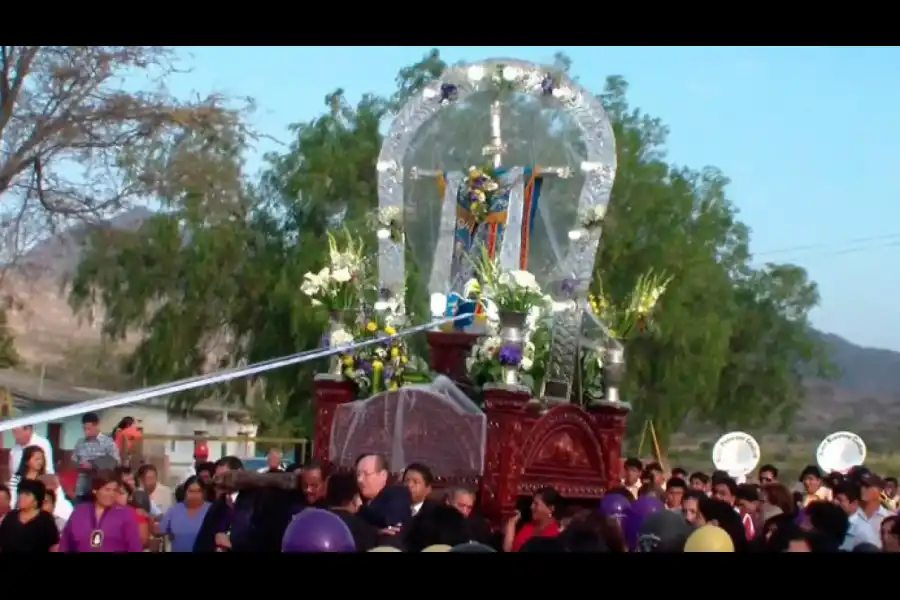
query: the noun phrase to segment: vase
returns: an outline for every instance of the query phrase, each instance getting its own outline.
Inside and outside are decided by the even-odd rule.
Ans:
[[[515,346],[523,350],[526,340],[526,333],[525,328],[528,315],[528,312],[499,311],[498,315],[499,319],[499,335],[502,346]]]
[[[347,333],[347,328],[345,322],[345,315],[343,311],[337,310],[331,310],[329,314],[328,339],[328,347],[333,349],[334,345],[330,342],[337,333]],[[333,354],[329,356],[328,375],[343,375],[343,366],[341,354]]]
[[[519,385],[519,368],[526,339],[525,329],[527,317],[527,313],[522,312],[501,311],[497,314],[499,318],[499,335],[501,344],[500,351],[500,359],[502,367],[502,380],[505,385]]]
[[[503,366],[501,373],[501,380],[504,385],[511,386],[515,386],[519,385],[519,366]]]
[[[606,401],[610,403],[621,403],[620,389],[625,377],[625,363],[624,348],[618,340],[611,339],[607,343],[603,368],[604,396]]]

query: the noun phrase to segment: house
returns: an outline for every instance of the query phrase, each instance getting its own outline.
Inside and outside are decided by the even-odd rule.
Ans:
[[[169,479],[181,477],[192,465],[195,440],[207,440],[210,461],[228,455],[255,456],[256,425],[252,423],[248,412],[240,407],[229,406],[213,399],[203,400],[187,414],[169,410],[167,399],[163,397],[130,405],[98,411],[101,429],[109,434],[123,417],[132,416],[147,437],[141,450],[145,456],[152,457],[155,464],[163,463],[169,473]],[[100,398],[117,392],[65,385],[37,375],[10,369],[0,370],[0,393],[12,402],[12,416],[32,414],[67,405]],[[82,435],[81,414],[62,420],[34,425],[35,431],[47,438],[54,449],[55,460],[58,465],[66,458]],[[3,432],[0,442],[0,482],[7,479],[7,450],[15,443],[11,432]]]

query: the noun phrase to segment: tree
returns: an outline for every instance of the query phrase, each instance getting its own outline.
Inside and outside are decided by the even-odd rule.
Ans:
[[[163,86],[166,77],[176,70],[175,52],[171,48],[154,46],[1,46],[0,51],[0,137],[3,143],[0,165],[0,279],[32,245],[61,224],[76,219],[96,222],[133,203],[170,195],[174,188],[184,187],[183,178],[212,177],[203,158],[184,149],[186,139],[197,145],[227,145],[240,123],[239,114],[223,105],[223,98],[215,96],[188,102],[175,99]],[[139,77],[147,77],[155,88],[136,90],[124,81]],[[232,190],[223,173],[216,173],[217,187]]]
[[[78,273],[72,295],[73,305],[83,308],[98,300],[105,308],[104,331],[116,337],[138,326],[145,337],[130,361],[135,374],[155,383],[191,375],[215,365],[208,359],[214,340],[221,342],[220,360],[253,362],[319,346],[323,322],[298,290],[304,272],[320,267],[326,230],[342,223],[372,241],[368,219],[377,202],[375,165],[381,142],[380,123],[446,68],[435,50],[418,63],[399,72],[396,94],[388,100],[366,95],[355,107],[348,104],[340,89],[326,98],[324,115],[291,127],[295,139],[286,153],[269,155],[269,168],[259,184],[240,190],[241,219],[205,199],[209,189],[194,184],[168,214],[156,216],[135,234],[103,232],[112,239],[93,244]],[[598,258],[597,276],[614,300],[629,292],[637,276],[652,267],[675,277],[660,307],[656,330],[628,347],[629,373],[627,391],[636,408],[635,426],[652,417],[663,438],[693,416],[721,423],[741,420],[746,402],[761,402],[757,416],[796,411],[801,367],[818,351],[801,326],[817,297],[801,269],[786,266],[758,273],[749,266],[748,233],[725,194],[728,179],[712,167],[698,171],[673,167],[665,161],[666,126],[628,105],[626,81],[613,76],[601,97],[614,124],[620,164]],[[585,153],[575,124],[536,99],[513,97],[504,107],[503,135],[509,146],[505,160],[508,165],[570,165]],[[458,171],[483,160],[480,149],[487,139],[487,96],[449,106],[414,139],[404,165]],[[433,178],[413,182],[405,219],[412,272],[408,293],[421,298],[431,267],[429,261],[437,234],[440,194]],[[264,393],[279,421],[308,414],[311,367],[307,365],[268,374]],[[561,226],[575,209],[559,201],[539,217],[531,247],[536,257],[531,270],[546,275],[559,251]],[[577,196],[581,183],[576,179],[547,181],[546,201]],[[740,399],[733,393],[735,381],[753,381],[765,372],[765,386],[740,387]],[[560,56],[559,69],[569,68],[567,58]]]

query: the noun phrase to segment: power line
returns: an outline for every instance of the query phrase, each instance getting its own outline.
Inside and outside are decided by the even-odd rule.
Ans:
[[[826,255],[835,254],[841,254],[881,248],[900,245],[900,233],[890,234],[845,240],[834,242],[828,242],[775,249],[761,252],[754,252],[753,255],[757,257],[808,251],[824,250]],[[839,247],[856,244],[869,244],[860,247],[844,248]],[[883,242],[874,244],[871,242]]]

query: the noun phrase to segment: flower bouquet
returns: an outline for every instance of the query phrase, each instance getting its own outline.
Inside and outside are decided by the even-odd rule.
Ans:
[[[327,264],[316,273],[307,272],[301,285],[301,292],[310,299],[311,304],[316,307],[321,307],[328,311],[330,322],[328,331],[323,340],[323,345],[327,347],[337,347],[351,344],[355,338],[350,328],[353,320],[362,307],[364,298],[372,289],[369,272],[369,265],[362,242],[345,231],[343,238],[340,242],[334,234],[328,233],[329,252]],[[332,357],[329,372],[333,375],[341,374],[342,368],[338,357]]]
[[[615,386],[620,382],[612,381],[610,377],[620,378],[623,357],[610,355],[611,349],[616,349],[620,355],[622,343],[637,335],[649,330],[653,325],[652,316],[658,302],[673,278],[656,273],[651,270],[639,278],[634,288],[623,304],[615,306],[603,292],[599,280],[597,292],[590,295],[589,299],[592,312],[600,321],[606,329],[605,335],[611,340],[610,344],[587,349],[581,353],[581,367],[583,392],[593,396],[603,396],[605,387]]]
[[[487,219],[495,195],[501,190],[501,186],[497,183],[495,170],[491,167],[477,168],[473,166],[469,168],[467,177],[464,183],[464,191],[470,202],[470,210],[477,224],[481,224]]]
[[[363,243],[353,237],[346,231],[342,245],[333,234],[328,233],[329,252],[328,263],[318,273],[307,272],[301,285],[301,292],[308,297],[313,305],[323,307],[330,312],[357,310],[364,294],[368,292],[370,285],[368,270],[368,260],[365,255]]]
[[[379,315],[358,324],[351,336],[353,342],[362,342],[378,339],[378,343],[368,345],[340,355],[341,374],[356,384],[359,398],[365,398],[384,391],[394,391],[408,383],[423,383],[429,381],[427,365],[420,359],[411,355],[404,339],[396,336],[397,332],[395,328],[387,324]]]
[[[478,365],[479,375],[475,377],[485,383],[489,381],[500,381],[508,385],[520,384],[519,374],[524,364],[530,371],[534,364],[537,348],[531,338],[536,331],[549,304],[548,299],[542,292],[533,274],[523,270],[502,270],[483,248],[481,258],[475,266],[480,285],[481,293],[479,300],[488,315],[489,328],[496,330],[496,334],[477,346],[473,360],[473,368]]]

